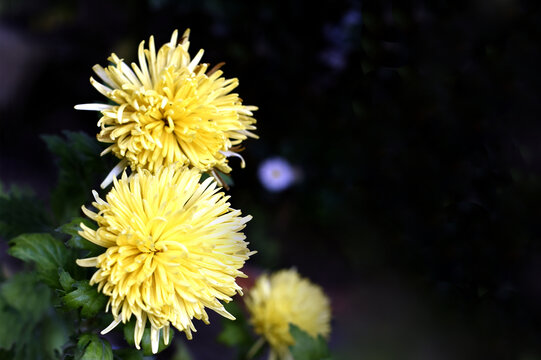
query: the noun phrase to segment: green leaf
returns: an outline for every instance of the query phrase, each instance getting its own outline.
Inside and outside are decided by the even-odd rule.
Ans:
[[[75,282],[75,281],[70,274],[66,271],[60,268],[59,273],[59,281],[62,288],[66,291],[71,291]]]
[[[47,233],[36,233],[32,234],[23,234],[11,240],[10,244],[11,246],[8,252],[10,255],[26,262],[30,262],[35,263],[38,274],[41,279],[49,285],[59,288],[60,286],[58,275],[58,268],[63,268],[70,256],[68,250],[63,243]]]
[[[296,343],[290,347],[291,354],[295,360],[330,360],[331,356],[325,339],[321,336],[314,338],[293,324],[290,324],[290,332]]]
[[[42,136],[50,151],[56,156],[59,169],[58,181],[51,197],[51,205],[54,214],[59,223],[67,222],[71,218],[80,214],[80,207],[91,197],[91,192],[114,166],[111,161],[100,157],[100,154],[104,147],[95,139],[82,132],[63,131],[64,137],[53,135],[46,135]]]
[[[0,182],[0,236],[9,239],[25,232],[37,232],[48,231],[50,227],[50,220],[46,211],[46,207],[42,204],[41,200],[37,199],[31,192],[20,189],[16,187],[11,187],[10,191],[3,191]]]
[[[81,229],[80,224],[82,223],[92,229],[96,229],[96,224],[91,220],[87,218],[80,217],[76,217],[69,222],[59,227],[57,231],[65,234],[70,235],[67,245],[73,248],[78,249],[88,250],[90,256],[94,256],[99,254],[103,252],[103,248],[85,239],[78,233]]]
[[[151,346],[150,335],[150,329],[147,325],[144,330],[143,336],[140,345],[144,355],[147,356],[153,355]],[[135,346],[134,338],[135,326],[135,320],[133,319],[124,325],[124,338],[131,346]],[[159,346],[157,354],[168,347],[173,342],[174,332],[172,328],[170,328],[169,340],[169,344],[165,345],[163,341],[163,336],[160,336]]]
[[[65,304],[68,308],[75,309],[81,308],[81,314],[83,317],[90,318],[102,311],[103,311],[107,302],[107,297],[97,291],[96,287],[90,286],[87,281],[76,281],[71,286],[76,289],[70,292],[69,292],[62,298]]]
[[[111,346],[107,340],[101,338],[94,334],[84,334],[80,336],[77,345],[77,349],[75,359],[80,360],[113,360],[113,352]]]

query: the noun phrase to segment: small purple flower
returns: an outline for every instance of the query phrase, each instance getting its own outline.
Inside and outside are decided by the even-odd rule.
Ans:
[[[263,186],[269,191],[274,192],[278,192],[282,191],[291,185],[295,180],[295,171],[288,161],[280,157],[274,157],[266,160],[261,164],[258,170],[258,177]]]

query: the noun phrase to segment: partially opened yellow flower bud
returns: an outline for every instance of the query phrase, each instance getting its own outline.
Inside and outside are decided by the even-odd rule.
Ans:
[[[245,301],[256,333],[263,336],[269,343],[271,347],[271,359],[286,359],[290,358],[289,347],[294,344],[294,340],[290,333],[289,324],[295,325],[313,337],[320,335],[327,337],[330,332],[330,321],[331,313],[329,300],[320,287],[299,276],[295,269],[282,270],[270,275],[263,275],[259,277],[254,286],[248,293]]]

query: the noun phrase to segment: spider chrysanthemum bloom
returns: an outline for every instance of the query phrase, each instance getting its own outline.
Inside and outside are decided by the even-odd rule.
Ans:
[[[263,275],[258,278],[254,286],[247,294],[246,303],[255,332],[265,338],[271,346],[271,359],[287,359],[290,355],[288,347],[294,344],[294,340],[289,331],[289,324],[294,324],[313,337],[320,335],[327,337],[330,332],[330,320],[331,314],[329,300],[320,287],[303,278],[293,269],[279,271],[271,275]]]
[[[175,29],[170,40],[156,52],[153,36],[150,37],[148,50],[144,48],[144,41],[140,43],[138,51],[138,65],[133,63],[129,66],[114,53],[108,59],[112,64],[104,68],[97,64],[92,68],[103,83],[91,78],[92,85],[102,94],[111,100],[114,104],[78,104],[75,109],[100,111],[102,116],[98,123],[101,129],[97,137],[99,141],[111,144],[102,154],[112,151],[121,161],[110,178],[116,175],[128,164],[134,169],[141,168],[153,171],[160,166],[178,162],[208,173],[216,169],[226,173],[231,171],[227,160],[227,156],[238,156],[239,144],[248,137],[257,137],[250,131],[255,129],[256,120],[252,116],[257,107],[243,105],[237,93],[230,93],[240,84],[236,78],[226,79],[220,69],[221,63],[207,72],[208,64],[200,63],[203,53],[201,49],[193,59],[189,55],[189,29],[178,42],[178,33]]]
[[[235,282],[236,277],[247,277],[239,270],[253,253],[248,250],[242,230],[251,217],[241,217],[241,212],[230,208],[229,197],[223,194],[212,176],[199,184],[201,175],[198,171],[174,165],[159,168],[155,173],[141,169],[128,177],[125,172],[120,180],[114,179],[113,187],[103,200],[94,192],[96,213],[83,207],[83,212],[98,224],[98,230],[93,230],[81,224],[80,236],[107,249],[97,257],[77,260],[77,265],[98,268],[90,280],[90,285],[97,284],[100,291],[109,297],[106,312],[110,308],[115,320],[103,333],[108,332],[121,322],[126,323],[133,315],[136,319],[134,340],[138,349],[147,320],[150,321],[152,350],[157,351],[161,329],[167,345],[170,324],[185,333],[190,340],[195,329],[191,319],[199,319],[208,324],[208,316],[204,308],[210,308],[230,320],[235,318],[224,309],[220,301],[229,302],[236,293],[242,294],[242,288]]]

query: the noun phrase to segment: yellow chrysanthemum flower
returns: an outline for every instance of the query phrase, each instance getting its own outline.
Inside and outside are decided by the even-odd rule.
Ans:
[[[314,337],[320,335],[327,337],[330,332],[330,320],[331,314],[329,300],[320,287],[301,277],[295,269],[279,271],[269,276],[265,275],[260,276],[251,290],[247,294],[246,303],[255,332],[265,338],[271,346],[270,359],[287,359],[291,357],[288,347],[295,343],[289,331],[289,323],[293,324]]]
[[[79,266],[98,268],[90,280],[91,285],[98,284],[98,290],[109,297],[106,312],[110,306],[115,321],[101,333],[108,332],[121,322],[126,323],[133,315],[137,318],[134,339],[138,349],[146,322],[150,321],[152,350],[157,352],[160,332],[163,328],[164,343],[168,342],[170,324],[184,332],[189,340],[195,330],[192,319],[201,319],[208,325],[208,317],[205,307],[213,310],[227,318],[234,319],[224,308],[220,301],[230,302],[235,293],[242,294],[242,288],[235,282],[235,277],[247,277],[239,270],[253,253],[249,251],[242,230],[251,217],[241,217],[241,212],[230,208],[229,197],[223,194],[212,176],[199,184],[201,174],[196,170],[174,164],[159,169],[153,174],[146,170],[139,170],[128,177],[125,171],[120,180],[114,179],[114,185],[103,201],[94,190],[96,213],[83,207],[83,212],[98,224],[99,229],[93,230],[81,224],[80,236],[107,249],[97,257],[76,260]]]
[[[97,137],[99,141],[112,144],[102,154],[112,151],[121,161],[104,185],[119,173],[128,163],[132,169],[143,168],[152,171],[161,166],[177,162],[207,172],[217,169],[225,173],[230,173],[227,156],[237,156],[238,145],[248,137],[257,137],[250,131],[255,129],[256,120],[252,116],[257,107],[243,105],[237,93],[230,93],[239,85],[238,78],[225,79],[219,65],[207,72],[208,64],[199,64],[203,54],[201,49],[192,60],[189,54],[189,29],[177,43],[178,33],[175,29],[170,40],[156,52],[153,36],[149,41],[149,49],[144,49],[144,41],[140,43],[138,51],[139,65],[132,63],[130,67],[114,53],[107,59],[113,64],[104,68],[97,64],[92,68],[104,84],[90,78],[93,86],[115,104],[78,104],[75,109],[100,111],[102,116],[97,125],[102,128]]]

